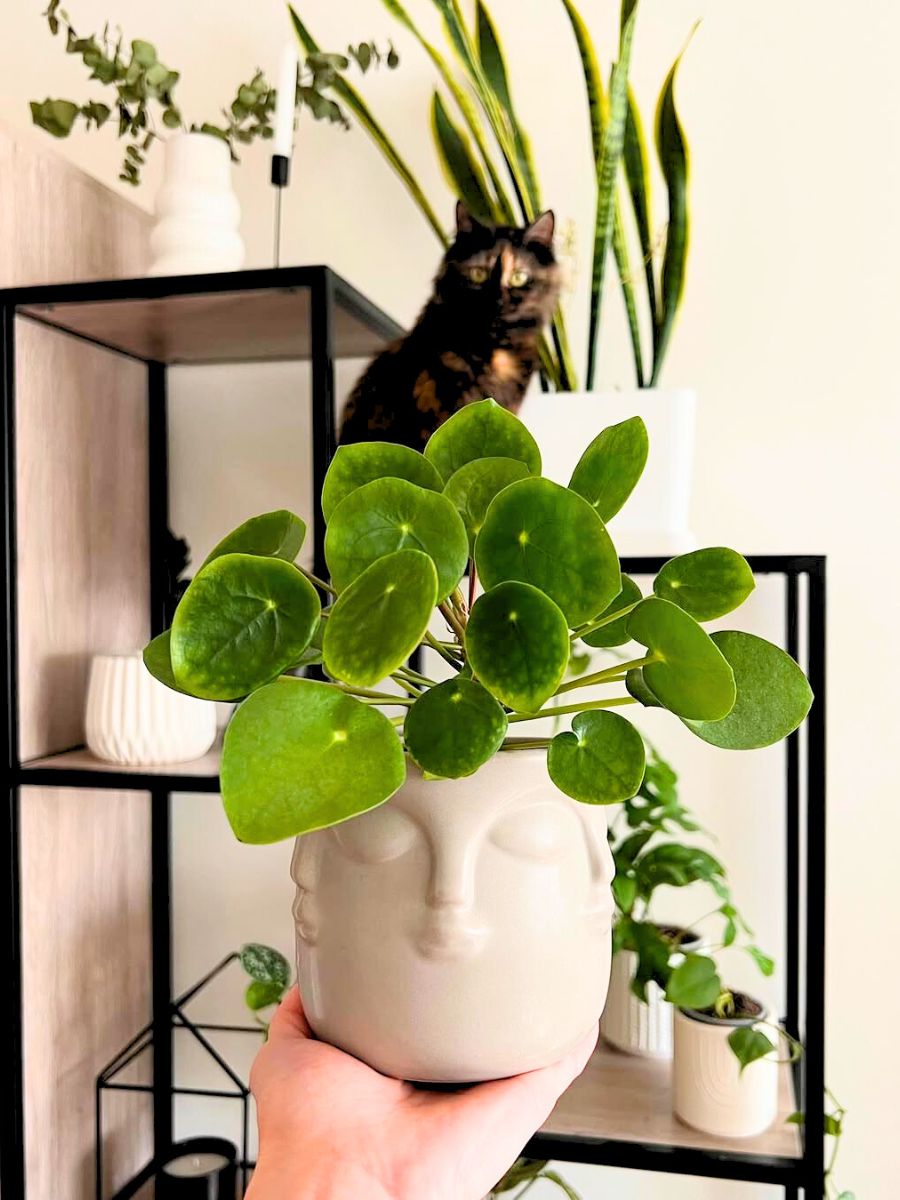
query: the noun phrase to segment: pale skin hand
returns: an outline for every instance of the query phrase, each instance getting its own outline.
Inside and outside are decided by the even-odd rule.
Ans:
[[[480,1200],[504,1174],[535,1130],[544,1122],[560,1095],[583,1070],[598,1038],[596,1026],[566,1058],[553,1066],[505,1080],[484,1083],[454,1092],[431,1091],[383,1076],[351,1056],[312,1037],[296,987],[283,1001],[271,1024],[269,1039],[255,1060],[250,1082],[258,1107],[260,1153],[246,1200],[439,1200]]]

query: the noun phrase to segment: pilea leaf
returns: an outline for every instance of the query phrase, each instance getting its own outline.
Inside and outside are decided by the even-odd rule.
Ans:
[[[541,469],[540,453],[534,438],[518,418],[490,398],[463,407],[434,432],[426,444],[424,455],[438,470],[446,483],[460,467],[471,461],[491,457],[513,458],[524,463],[530,473],[539,474]]]
[[[739,553],[724,547],[713,547],[692,552],[670,560],[659,572],[653,584],[655,595],[678,605],[698,621],[707,621],[723,616],[743,603],[755,587],[754,577],[747,561]]]
[[[226,536],[210,553],[202,565],[201,570],[216,559],[230,553],[239,553],[278,558],[290,562],[294,561],[302,546],[306,532],[305,521],[288,510],[282,509],[263,514],[249,519]]]
[[[594,631],[583,636],[582,640],[588,645],[595,648],[610,648],[623,645],[630,640],[627,625],[627,614]],[[605,610],[597,617],[610,617],[620,610],[629,608],[642,599],[642,595],[639,587],[630,576],[623,574],[621,578],[621,590]]]
[[[473,553],[475,539],[483,524],[488,507],[496,495],[504,488],[529,474],[528,468],[523,462],[509,458],[485,458],[473,460],[461,467],[450,477],[444,489],[444,494],[456,508],[463,520],[469,537],[470,557]]]
[[[444,778],[458,778],[470,775],[497,752],[506,734],[507,718],[502,706],[481,684],[466,678],[455,678],[441,683],[422,694],[408,710],[404,730],[408,752],[422,770],[433,776]]]
[[[376,479],[388,477],[404,479],[427,490],[441,491],[444,483],[435,467],[421,454],[406,446],[383,442],[362,442],[338,447],[326,474],[322,489],[321,506],[326,522],[330,521],[337,506],[345,497],[358,488]]]
[[[183,692],[176,680],[172,669],[170,644],[171,638],[171,630],[166,630],[148,643],[144,648],[142,657],[145,667],[157,680],[174,691]],[[191,694],[186,692],[182,694]]]
[[[646,427],[639,415],[603,430],[588,446],[575,468],[569,486],[587,501],[604,522],[609,521],[622,507],[638,482],[647,461],[649,445]]]
[[[641,668],[632,668],[626,673],[625,684],[627,692],[644,707],[663,707],[661,703],[647,686]]]
[[[645,763],[644,745],[641,736],[630,722],[613,712],[599,710],[578,713],[572,721],[572,732],[563,732],[554,737],[548,750],[548,771],[553,782],[570,797],[584,803],[611,804],[630,798],[636,794],[643,778]]]

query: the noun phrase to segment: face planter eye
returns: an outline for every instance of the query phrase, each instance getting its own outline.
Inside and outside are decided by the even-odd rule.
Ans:
[[[559,860],[570,843],[572,835],[572,818],[557,806],[552,804],[543,803],[515,810],[502,816],[491,829],[490,840],[495,846],[515,856],[549,864]]]
[[[418,827],[412,819],[396,807],[380,808],[337,826],[333,830],[334,836],[345,855],[355,861],[372,865],[384,863],[400,857],[410,849],[420,835]]]
[[[509,283],[512,288],[522,288],[528,285],[531,279],[530,273],[526,270],[522,268],[517,268],[511,273]]]
[[[487,267],[483,266],[472,266],[467,269],[467,277],[473,284],[480,285],[485,283],[489,277],[489,271]]]

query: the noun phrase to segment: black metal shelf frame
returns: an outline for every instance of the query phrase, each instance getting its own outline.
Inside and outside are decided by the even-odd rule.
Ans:
[[[8,981],[0,1002],[6,1035],[2,1081],[6,1110],[0,1129],[0,1192],[25,1199],[19,826],[20,788],[31,786],[131,789],[150,792],[151,818],[153,1008],[148,1034],[153,1057],[154,1158],[172,1143],[173,1060],[172,1029],[171,795],[177,792],[218,792],[218,777],[31,766],[19,760],[16,585],[15,326],[28,306],[308,288],[312,377],[312,486],[317,496],[335,446],[334,394],[334,311],[337,304],[385,340],[398,335],[399,327],[327,267],[305,267],[211,275],[64,285],[0,292],[0,381],[4,414],[3,456],[5,591],[3,661],[7,706],[3,732],[9,775],[7,812],[0,831],[0,850],[5,876],[0,893],[0,953],[8,966]],[[807,1052],[794,1070],[798,1105],[807,1113],[806,1130],[821,1130],[824,1110],[825,871],[825,558],[817,555],[760,555],[748,558],[754,572],[785,577],[785,647],[796,657],[803,657],[816,700],[804,730],[789,737],[785,753],[786,807],[786,993],[785,1026],[790,1034],[802,1037]],[[739,1150],[719,1152],[630,1141],[537,1134],[522,1151],[529,1156],[691,1175],[754,1181],[782,1186],[787,1200],[820,1195],[824,1164],[824,1142],[817,1132],[804,1138],[801,1158],[764,1157]],[[148,360],[150,624],[153,635],[164,629],[168,590],[163,553],[168,526],[167,363]],[[654,574],[663,563],[662,557],[623,559],[623,568],[632,574]],[[314,570],[324,575],[324,526],[317,509],[314,530]],[[44,322],[77,337],[51,319]]]

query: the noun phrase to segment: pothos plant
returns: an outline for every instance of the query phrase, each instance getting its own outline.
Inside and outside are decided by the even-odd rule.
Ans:
[[[129,140],[118,178],[136,186],[149,149],[160,135],[160,129],[207,134],[227,142],[233,161],[238,161],[237,146],[273,137],[272,117],[277,95],[260,70],[238,88],[234,98],[215,120],[187,123],[174,92],[181,76],[160,59],[155,45],[137,38],[126,45],[120,30],[113,33],[108,22],[101,33],[79,36],[59,0],[50,0],[44,15],[52,36],[64,33],[66,53],[80,57],[92,81],[104,88],[108,103],[97,99],[80,102],[50,98],[30,103],[33,123],[57,138],[67,138],[80,121],[87,130],[102,128],[111,119],[117,122],[118,137]],[[400,61],[392,45],[383,54],[372,41],[348,46],[346,55],[318,51],[307,55],[299,70],[295,102],[318,120],[327,120],[346,128],[350,125],[342,106],[326,92],[353,61],[364,74],[373,64],[384,62],[393,69]]]
[[[251,519],[214,548],[179,602],[170,628],[144,650],[146,666],[168,686],[208,700],[241,701],[225,733],[221,770],[222,801],[236,836],[245,842],[271,842],[342,822],[381,804],[401,788],[411,761],[430,779],[470,776],[497,753],[545,748],[548,774],[560,791],[585,804],[612,804],[635,796],[646,773],[644,739],[619,710],[635,705],[662,706],[704,742],[728,749],[748,749],[777,742],[802,722],[813,698],[804,674],[783,649],[738,630],[708,634],[701,623],[734,610],[754,587],[749,565],[735,551],[712,547],[666,563],[645,598],[626,590],[606,522],[621,508],[640,476],[649,450],[646,429],[637,416],[601,432],[586,449],[567,488],[541,477],[539,447],[520,421],[490,399],[465,407],[438,429],[422,453],[384,442],[340,447],[326,475],[321,495],[329,582],[295,564],[305,532],[302,520],[283,510]],[[569,657],[584,636],[611,626],[642,647],[639,657],[566,680]],[[433,647],[453,671],[440,683],[405,664],[421,644]],[[516,725],[547,716],[571,716],[571,728],[547,737],[518,737]],[[467,568],[476,573],[484,590],[469,609],[458,587]],[[321,655],[326,680],[294,677],[295,669]],[[574,692],[598,684],[612,689],[606,698],[578,700]],[[428,629],[435,606],[447,624],[446,637],[436,638]],[[402,695],[379,686],[391,678]]]
[[[236,956],[249,980],[244,995],[245,1004],[255,1021],[267,1037],[269,1021],[261,1013],[280,1002],[291,985],[291,967],[286,958],[276,949],[261,943],[248,943],[241,947]],[[517,1160],[490,1192],[491,1197],[504,1195],[519,1188],[515,1200],[531,1185],[541,1179],[553,1184],[571,1200],[580,1200],[578,1194],[552,1167],[549,1161],[524,1159]]]

